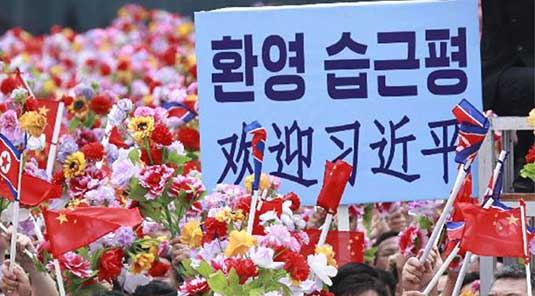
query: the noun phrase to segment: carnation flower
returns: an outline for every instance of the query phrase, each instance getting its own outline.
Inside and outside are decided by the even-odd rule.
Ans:
[[[13,110],[8,110],[0,115],[0,133],[7,137],[13,144],[17,145],[23,142],[23,134],[17,118],[17,113]]]
[[[152,133],[151,138],[154,142],[160,145],[167,146],[171,145],[173,142],[173,137],[171,133],[165,124],[158,124],[154,129]]]
[[[202,243],[203,235],[202,231],[200,227],[200,223],[197,221],[188,221],[183,227],[180,236],[180,241],[185,244],[186,244],[191,248],[196,248],[200,247]]]
[[[174,170],[166,165],[155,165],[151,166],[148,166],[142,169],[139,174],[140,185],[149,190],[146,197],[148,200],[152,200],[161,195],[163,191],[168,180],[173,176]]]
[[[278,246],[287,248],[295,252],[298,252],[301,246],[295,237],[293,237],[289,231],[285,226],[281,225],[272,225],[265,228],[266,235],[261,238],[261,244],[267,246]]]
[[[258,275],[258,270],[254,262],[250,259],[241,258],[237,258],[233,257],[234,258],[228,258],[224,261],[227,266],[227,270],[229,271],[233,269],[235,270],[240,279],[239,283],[242,285],[246,283],[249,278],[254,277]]]
[[[23,114],[20,118],[20,126],[23,130],[27,131],[30,135],[36,138],[39,138],[43,132],[46,126],[47,122],[46,116],[43,113],[34,111],[28,111]]]
[[[135,240],[136,238],[133,230],[129,227],[120,227],[119,229],[115,231],[114,236],[114,245],[119,246],[125,248],[130,247]]]
[[[245,254],[253,246],[257,244],[256,238],[250,235],[245,231],[239,231],[233,230],[229,235],[228,245],[225,250],[225,256],[230,257]]]
[[[79,150],[79,147],[73,137],[69,135],[65,135],[60,138],[60,144],[58,148],[58,160],[63,163],[69,155]]]
[[[99,260],[99,266],[98,277],[99,281],[105,280],[111,283],[111,281],[119,276],[121,272],[123,266],[122,262],[124,254],[122,248],[115,248],[106,251],[102,255]]]
[[[60,257],[59,261],[61,270],[66,270],[70,272],[76,276],[80,278],[87,278],[91,276],[91,265],[89,261],[85,259],[81,256],[73,252],[68,252]]]
[[[119,159],[115,161],[112,165],[112,171],[111,180],[111,184],[121,189],[125,188],[129,183],[130,179],[134,176],[138,174],[139,170],[139,167],[134,165],[127,157],[123,159],[119,158]]]
[[[81,152],[75,152],[68,156],[63,165],[64,174],[65,178],[69,179],[74,177],[77,176],[82,176],[85,172],[86,163],[84,154]]]
[[[111,98],[105,95],[96,95],[92,100],[90,105],[91,111],[92,109],[95,114],[101,115],[107,115],[112,106],[112,103]]]
[[[205,292],[209,291],[209,287],[208,283],[206,279],[198,276],[194,278],[186,280],[179,288],[178,291],[178,296],[194,296],[199,295]]]
[[[185,126],[187,127],[182,127],[178,132],[178,140],[183,144],[185,148],[189,150],[198,151],[200,147],[200,137],[199,132],[195,129]]]
[[[172,181],[168,191],[170,196],[178,197],[182,191],[186,193],[186,200],[189,202],[195,201],[199,199],[201,195],[205,190],[205,188],[200,179],[190,176],[178,175],[172,179]]]
[[[104,155],[104,147],[101,143],[97,142],[93,142],[85,145],[81,148],[81,152],[82,152],[87,160],[92,161],[97,161],[102,160],[102,159]]]
[[[131,270],[134,273],[139,273],[143,271],[147,271],[151,268],[153,261],[154,263],[155,258],[154,254],[150,253],[139,253],[141,254],[136,254],[134,258],[134,264],[132,265]]]
[[[417,225],[411,225],[404,230],[404,231],[399,234],[399,243],[400,251],[405,257],[416,256],[421,249],[425,242],[426,237],[422,231]]]
[[[281,262],[275,262],[274,257],[275,253],[273,249],[260,246],[249,249],[248,255],[254,263],[260,267],[270,269],[280,269],[285,264]]]

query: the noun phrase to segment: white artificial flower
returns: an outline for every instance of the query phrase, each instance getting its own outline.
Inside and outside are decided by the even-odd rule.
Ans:
[[[273,249],[260,246],[261,247],[251,248],[249,251],[249,256],[252,261],[258,266],[263,268],[272,269],[279,269],[285,266],[283,262],[273,262],[274,253]]]
[[[286,286],[290,289],[291,295],[296,296],[304,296],[305,294],[309,294],[315,291],[316,289],[316,282],[309,279],[300,282],[296,284],[293,280],[288,277],[284,277],[279,280],[280,283]]]
[[[318,278],[324,283],[331,287],[332,284],[332,277],[336,276],[337,272],[336,268],[327,264],[327,257],[323,254],[318,254],[314,255],[310,255],[307,257],[307,261],[313,274]]]
[[[277,215],[277,213],[273,210],[269,211],[268,211],[263,214],[259,216],[260,222],[260,223],[262,226],[266,226],[272,224],[280,224],[281,221],[280,220]]]

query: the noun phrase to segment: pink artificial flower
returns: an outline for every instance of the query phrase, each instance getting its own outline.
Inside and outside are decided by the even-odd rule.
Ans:
[[[178,295],[181,296],[193,296],[201,294],[208,291],[209,287],[206,279],[197,276],[197,277],[190,279],[186,281],[179,287],[178,291]]]
[[[91,276],[91,266],[90,262],[81,256],[73,252],[67,252],[59,259],[61,270],[66,270],[70,272],[80,278],[87,278]]]
[[[146,197],[148,200],[152,200],[161,195],[166,185],[168,180],[173,176],[174,170],[166,165],[165,164],[159,165],[148,166],[142,169],[139,174],[139,180],[142,187],[149,189]]]

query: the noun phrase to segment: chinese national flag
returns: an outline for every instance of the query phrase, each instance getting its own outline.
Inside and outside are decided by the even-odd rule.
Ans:
[[[323,185],[317,200],[317,205],[325,209],[331,214],[335,214],[339,205],[344,191],[352,171],[352,166],[341,160],[339,160],[334,163],[329,161],[326,162]]]
[[[32,207],[50,199],[56,198],[60,197],[62,193],[63,187],[60,185],[53,184],[39,178],[30,175],[24,172],[21,179],[21,183],[20,203],[23,205]],[[11,195],[10,190],[7,184],[2,183],[0,186],[0,196],[8,199],[13,200]]]
[[[258,235],[265,235],[264,228],[260,223],[260,217],[261,215],[270,211],[274,211],[279,219],[282,214],[283,204],[284,200],[280,198],[277,199],[262,201],[262,205],[260,209],[256,214],[254,218],[253,234]]]
[[[470,172],[466,178],[465,178],[457,196],[454,202],[454,210],[452,216],[451,221],[462,221],[464,220],[457,206],[462,203],[478,204],[478,199],[472,197],[472,175]]]
[[[58,144],[53,142],[53,135],[54,129],[57,123],[61,125],[61,120],[62,114],[58,114],[60,108],[59,106],[61,102],[57,101],[41,99],[37,99],[36,101],[37,110],[46,114],[47,123],[43,132],[45,136],[45,141],[47,145],[45,147],[42,151],[35,151],[32,156],[37,160],[40,168],[45,169],[49,155],[51,144]]]
[[[327,236],[326,243],[332,246],[335,253],[335,258],[339,267],[340,266],[353,262],[364,263],[364,233],[356,231],[329,231]],[[308,245],[302,245],[301,254],[306,255],[313,254],[319,238],[321,231],[313,229],[306,230],[310,240]]]
[[[57,258],[67,252],[86,246],[105,235],[117,229],[122,226],[133,227],[141,223],[143,219],[137,208],[133,209],[97,207],[79,207],[74,209],[46,210],[43,212],[47,231],[47,236],[50,243],[50,249],[52,254]]]
[[[522,222],[521,209],[517,208],[508,210],[501,210],[494,208],[485,209],[477,205],[464,203],[459,205],[461,211],[465,221],[463,240],[461,240],[461,249],[468,251],[481,256],[512,257],[524,257],[524,245],[522,231]]]

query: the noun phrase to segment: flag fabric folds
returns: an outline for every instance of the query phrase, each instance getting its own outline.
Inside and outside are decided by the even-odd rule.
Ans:
[[[252,148],[252,152],[254,160],[254,179],[252,189],[254,191],[259,189],[260,180],[262,168],[264,153],[265,146],[267,135],[266,131],[258,121],[253,121],[253,122],[244,127],[244,131],[253,135],[252,142],[251,141]]]
[[[86,246],[96,240],[122,226],[133,227],[141,223],[143,219],[137,208],[133,209],[97,207],[79,207],[74,209],[48,210],[43,211],[51,253],[57,258],[67,252]]]
[[[454,107],[452,111],[459,125],[458,138],[458,144],[456,150],[455,162],[464,164],[469,160],[473,162],[489,128],[490,124],[485,115],[478,110],[465,99],[463,99],[459,104]]]
[[[328,232],[326,243],[332,246],[338,266],[342,266],[345,264],[353,262],[364,263],[364,233],[357,231],[337,231],[333,230]],[[313,229],[307,229],[306,231],[310,239],[309,244],[305,244],[303,245],[300,253],[306,256],[310,254],[313,254],[320,235],[321,230]]]
[[[334,163],[329,161],[326,162],[323,184],[317,200],[317,205],[325,209],[329,214],[335,214],[340,203],[344,191],[352,171],[352,166],[342,160],[338,160]]]
[[[21,153],[4,135],[0,134],[0,175],[2,178],[9,194],[5,194],[7,199],[10,194],[15,200],[19,199],[18,185],[19,179],[18,179],[21,163]]]

